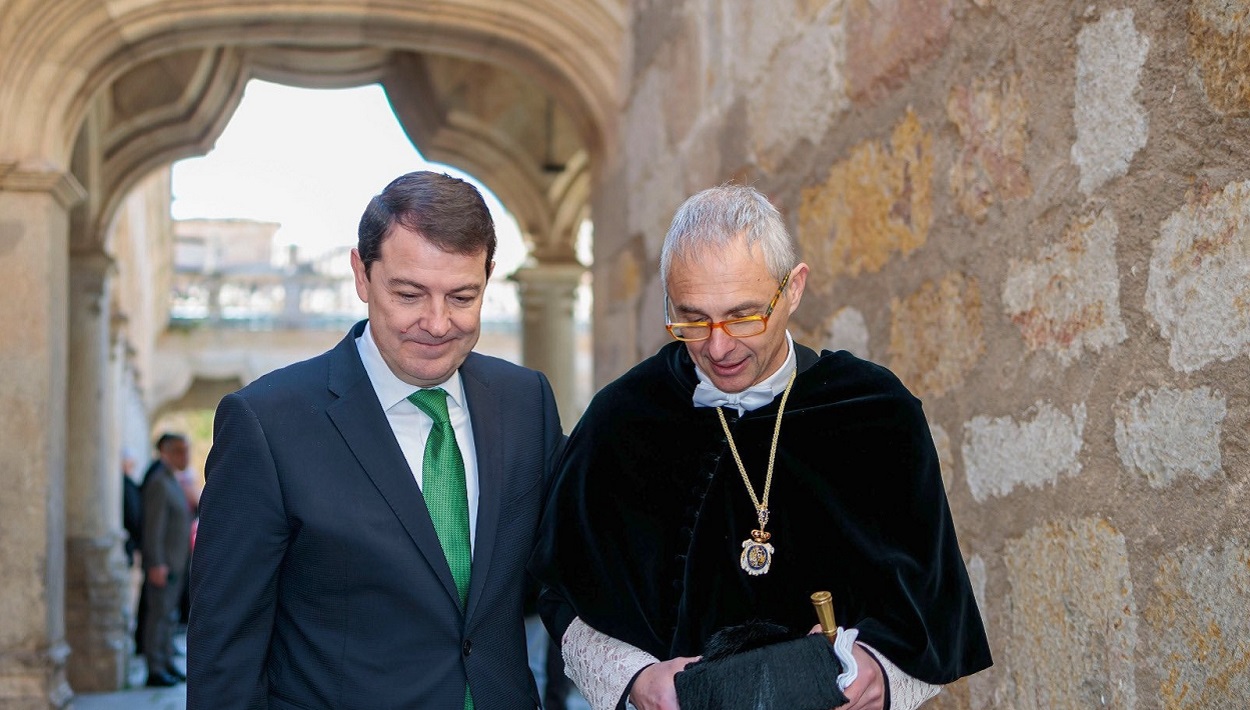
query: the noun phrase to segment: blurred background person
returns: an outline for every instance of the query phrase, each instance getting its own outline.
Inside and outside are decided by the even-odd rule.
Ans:
[[[174,650],[173,637],[178,619],[178,603],[185,583],[190,551],[191,527],[191,510],[176,473],[188,467],[189,444],[185,435],[165,432],[157,441],[158,460],[149,469],[142,488],[143,500],[143,536],[142,557],[145,574],[144,594],[147,599],[142,636],[148,670],[147,687],[168,687],[185,680],[185,676],[173,663]]]
[[[130,451],[123,451],[121,465],[123,494],[123,526],[126,533],[126,538],[124,542],[124,550],[128,568],[133,566],[135,553],[141,549],[142,531],[142,497],[141,488],[138,481],[134,479],[136,462]]]

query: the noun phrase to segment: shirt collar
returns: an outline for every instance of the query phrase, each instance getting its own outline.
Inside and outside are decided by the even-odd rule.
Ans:
[[[696,364],[695,369],[699,382],[692,397],[695,407],[708,407],[729,406],[737,409],[740,416],[746,411],[752,411],[768,404],[785,390],[791,375],[797,366],[796,354],[791,335],[787,329],[786,333],[787,349],[787,356],[782,365],[772,374],[760,382],[738,393],[724,393],[713,385],[710,379]]]
[[[417,410],[416,406],[407,400],[407,397],[420,388],[405,382],[397,377],[385,362],[371,334],[371,324],[367,322],[363,332],[356,342],[363,365],[384,411],[389,411],[397,405]],[[457,368],[446,381],[435,387],[443,389],[448,393],[449,402],[461,407],[465,406],[462,378]]]

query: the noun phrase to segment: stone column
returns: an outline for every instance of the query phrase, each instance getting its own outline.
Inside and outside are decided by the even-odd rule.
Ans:
[[[521,266],[510,278],[517,283],[522,316],[522,364],[545,373],[552,385],[565,429],[570,429],[582,412],[578,397],[576,371],[576,337],[574,315],[575,293],[585,268],[578,262],[558,262],[554,263],[532,263]]]
[[[70,254],[69,313],[68,431],[66,505],[66,594],[65,607],[67,638],[72,650],[67,669],[71,686],[78,692],[116,690],[124,684],[127,660],[127,584],[121,533],[121,476],[115,417],[117,413],[115,372],[113,367],[110,306],[113,259],[100,251]]]
[[[71,696],[64,669],[69,649],[65,642],[64,605],[65,535],[64,509],[66,434],[68,208],[83,197],[83,189],[73,177],[59,172],[21,169],[11,164],[0,166],[0,280],[7,296],[0,300],[0,370],[3,374],[5,406],[0,409],[0,476],[4,488],[0,495],[0,573],[0,706],[8,710],[44,710],[66,707]]]

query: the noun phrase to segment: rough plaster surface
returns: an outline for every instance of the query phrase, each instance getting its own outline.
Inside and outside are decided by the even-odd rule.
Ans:
[[[837,310],[831,318],[826,330],[828,334],[824,343],[825,348],[832,351],[845,350],[863,359],[870,359],[870,336],[864,316],[859,310],[848,306]]]
[[[1208,104],[1216,111],[1231,116],[1250,116],[1250,0],[1194,0],[1189,7],[1189,51],[1196,63]]]
[[[951,446],[951,441],[948,433],[942,425],[929,421],[929,428],[939,462],[945,490],[949,492],[954,479],[953,475],[954,463]]]
[[[847,0],[847,73],[852,97],[857,100],[875,100],[884,96],[904,82],[912,72],[922,67],[935,58],[947,44],[953,22],[951,0]]]
[[[768,73],[780,48],[794,42],[804,26],[813,20],[804,0],[778,0],[772,3],[725,3],[723,7],[728,16],[728,46],[732,48],[728,53],[735,81],[739,85],[749,85],[768,80]]]
[[[620,251],[612,261],[607,281],[609,285],[610,301],[614,303],[621,303],[635,300],[641,291],[643,280],[642,266],[634,249],[627,248]]]
[[[1089,518],[1070,522],[1048,522],[1006,543],[1005,561],[1010,588],[1009,610],[1011,631],[1003,656],[995,660],[1004,665],[1010,679],[1006,693],[1008,701],[1001,706],[1021,710],[1065,708],[1135,708],[1137,699],[1134,656],[1138,647],[1137,613],[1125,537],[1106,520]]]
[[[665,115],[666,77],[662,71],[654,70],[645,74],[627,110],[627,137],[631,151],[639,160],[626,162],[628,190],[624,198],[628,202],[629,233],[642,235],[650,253],[657,257],[668,225],[676,208],[685,197],[679,158],[674,150],[664,121],[656,119]]]
[[[901,299],[895,297],[891,302],[891,326],[888,350],[891,370],[918,396],[939,396],[959,387],[985,350],[982,321],[982,302],[980,288],[976,279],[953,272],[948,274],[938,283],[926,282],[914,293]]]
[[[1243,541],[1230,540],[1223,543],[1218,549],[1183,547],[1159,560],[1154,582],[1156,591],[1145,606],[1143,617],[1158,648],[1161,666],[1156,673],[1159,679],[1158,691],[1165,708],[1180,710],[1245,707],[1250,696],[1250,614],[1246,611],[1250,596],[1250,550]]]
[[[848,158],[835,164],[824,184],[802,190],[798,224],[798,237],[804,257],[813,272],[808,284],[818,289],[831,289],[835,278],[843,274],[852,276],[880,271],[895,253],[908,255],[924,244],[933,220],[932,178],[933,174],[932,135],[924,130],[916,114],[910,110],[894,128],[890,142],[867,141],[854,148]]]
[[[1173,483],[1178,476],[1188,473],[1205,480],[1221,473],[1221,432],[1227,409],[1225,397],[1204,386],[1190,391],[1166,388],[1143,390],[1126,402],[1117,403],[1115,419],[1115,439],[1120,458],[1125,470],[1145,476],[1151,488],[1163,488]]]
[[[1119,278],[1115,255],[1118,226],[1110,211],[1081,219],[1069,227],[1058,242],[1043,247],[1035,260],[1025,262],[1011,261],[1002,296],[1005,312],[1018,327],[1030,350],[1045,350],[1055,353],[1066,367],[1085,350],[1099,351],[1124,341],[1128,335],[1120,314],[1119,297]]]
[[[967,570],[979,611],[983,620],[988,623],[985,606],[988,577],[984,558],[980,554],[975,554],[968,560]]]
[[[962,453],[967,478],[973,497],[980,503],[992,496],[1006,496],[1021,486],[1038,489],[1048,483],[1055,484],[1061,475],[1075,476],[1083,468],[1078,457],[1083,445],[1083,434],[1087,416],[1085,403],[1074,405],[1068,415],[1047,402],[1038,402],[1018,420],[1011,417],[992,418],[980,415],[965,423]]]
[[[1186,204],[1165,220],[1154,244],[1146,293],[1146,308],[1158,324],[1163,337],[1170,342],[1169,361],[1172,367],[1184,372],[1193,372],[1215,361],[1227,361],[1250,352],[1250,181],[1229,184],[1217,194],[1202,186],[1187,195]]]
[[[840,114],[849,106],[841,65],[841,58],[846,42],[841,22],[829,23],[816,23],[793,41],[784,44],[772,64],[773,70],[752,88],[748,102],[752,135],[756,137],[755,152],[761,168],[769,173],[785,169],[784,158],[795,145],[802,143],[817,144]]]
[[[1132,8],[1107,11],[1099,20],[1082,29],[1077,37],[1078,50],[1074,118],[1078,137],[1071,151],[1071,159],[1080,171],[1080,190],[1088,195],[1113,178],[1125,175],[1135,153],[1146,145],[1148,130],[1147,114],[1135,97],[1149,46],[1149,39],[1136,30]]]
[[[1019,87],[1018,77],[1014,74],[996,81],[977,78],[969,85],[958,85],[952,88],[947,101],[947,116],[958,128],[963,145],[950,170],[949,178],[953,195],[960,210],[966,215],[978,221],[984,219],[989,207],[997,200],[1020,199],[1031,194],[1032,186],[1024,161],[1028,139],[1027,128],[1027,108]]]

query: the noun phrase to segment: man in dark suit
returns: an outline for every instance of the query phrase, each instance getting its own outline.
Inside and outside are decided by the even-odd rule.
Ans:
[[[217,410],[192,572],[192,605],[188,639],[188,708],[223,709],[535,708],[540,701],[527,663],[523,619],[524,577],[548,478],[563,439],[553,395],[543,374],[472,352],[480,332],[480,311],[495,247],[494,225],[479,192],[461,180],[423,171],[396,178],[365,210],[351,259],[358,293],[370,315],[328,353],[269,374],[222,401]]]
[[[166,687],[174,685],[185,678],[173,663],[173,634],[178,621],[178,604],[186,581],[185,577],[190,551],[191,514],[186,498],[175,475],[189,464],[189,443],[184,435],[166,432],[158,439],[156,446],[159,457],[149,469],[141,489],[143,510],[142,561],[145,574],[144,595],[147,601],[143,614],[143,649],[148,669],[147,687]]]

